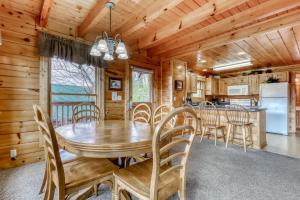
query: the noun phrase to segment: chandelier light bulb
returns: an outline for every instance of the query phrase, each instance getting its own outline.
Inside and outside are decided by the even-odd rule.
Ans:
[[[110,61],[114,60],[113,56],[107,52],[106,52],[103,59],[107,61]]]
[[[103,39],[101,39],[98,43],[97,49],[101,52],[106,53],[104,52],[108,52],[108,47],[107,42]]]
[[[105,53],[103,59],[106,61],[110,61],[114,60],[114,56],[112,56],[117,54],[119,59],[124,59],[122,60],[128,59],[127,49],[126,48],[125,44],[121,39],[121,35],[116,33],[115,37],[114,37],[110,35],[106,33],[108,32],[102,31],[102,36],[98,36],[90,52],[91,57],[92,56],[101,56],[101,53]],[[111,24],[112,18],[111,20],[112,8],[113,8],[115,4],[111,2],[106,2],[106,6],[109,10],[109,25],[110,29],[109,33],[111,33],[112,26]]]
[[[120,59],[124,59],[122,60],[128,59],[128,54],[126,53],[122,53],[118,55],[119,60]]]
[[[126,52],[126,48],[124,42],[120,41],[117,46],[115,52],[118,54],[125,54]]]
[[[90,50],[90,55],[93,56],[101,56],[101,53],[97,48],[95,44],[92,46],[91,52]]]

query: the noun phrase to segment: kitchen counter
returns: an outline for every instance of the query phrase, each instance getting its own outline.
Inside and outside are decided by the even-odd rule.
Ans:
[[[266,139],[266,113],[264,108],[254,107],[249,107],[250,115],[250,122],[253,123],[252,130],[252,134],[253,144],[251,147],[255,149],[260,149],[264,148],[267,144]],[[220,117],[220,121],[221,125],[228,126],[225,112],[225,107],[223,106],[216,106],[219,111]],[[242,131],[240,127],[238,127],[236,131],[237,134],[241,136],[242,135]],[[220,140],[218,141],[222,141],[224,140]]]
[[[244,107],[250,112],[254,112],[265,111],[266,109],[267,108],[257,107]],[[226,109],[226,107],[224,106],[216,105],[216,108],[221,111],[225,111]],[[197,108],[198,104],[192,104],[193,107]],[[190,104],[184,104],[187,105],[192,105]]]

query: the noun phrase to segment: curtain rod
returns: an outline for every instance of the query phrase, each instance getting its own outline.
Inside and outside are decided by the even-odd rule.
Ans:
[[[93,42],[85,40],[81,38],[74,36],[67,35],[65,34],[50,30],[46,28],[40,27],[36,27],[36,29],[40,32],[42,32],[54,35],[55,36],[61,37],[75,41],[81,42],[87,44],[87,45],[91,45]]]

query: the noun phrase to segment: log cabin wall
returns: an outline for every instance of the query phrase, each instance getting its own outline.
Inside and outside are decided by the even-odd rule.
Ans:
[[[105,113],[106,119],[123,119],[130,118],[130,112],[131,110],[129,106],[129,102],[130,78],[131,77],[130,72],[130,68],[133,66],[142,68],[150,70],[153,70],[153,94],[152,111],[160,104],[161,77],[160,72],[161,70],[159,65],[151,64],[147,63],[143,61],[130,60],[127,62],[115,62],[111,63],[105,71]],[[109,87],[109,77],[114,78],[118,78],[122,80],[122,90],[118,91],[110,90]],[[112,100],[112,92],[116,92],[118,96],[121,96],[121,100]]]
[[[163,61],[161,64],[161,83],[162,81],[161,88],[161,102],[164,103],[168,103],[176,107],[182,106],[186,96],[186,81],[187,63],[183,61],[175,59],[171,59],[173,60]],[[182,81],[183,85],[183,86],[182,90],[176,90],[175,81]]]
[[[33,17],[22,13],[9,10],[1,6],[0,16],[3,44],[0,48],[0,169],[12,167],[41,160],[45,154],[39,144],[39,132],[33,120],[33,114],[32,105],[39,102],[39,70],[40,60],[37,51],[37,32],[35,29],[35,21]],[[9,157],[11,149],[16,149],[18,154],[17,160],[13,161]]]
[[[0,46],[0,169],[9,168],[39,161],[44,158],[44,152],[40,142],[40,135],[33,119],[33,112],[32,105],[40,103],[40,58],[38,54],[38,27],[36,24],[36,16],[26,12],[16,11],[1,5],[0,8],[0,29],[2,33],[2,46]],[[120,94],[123,100],[117,103],[110,101],[111,95],[107,90],[108,76],[122,77],[125,81],[126,75],[126,66],[129,66],[128,61],[124,64],[117,64],[113,63],[109,68],[105,70],[105,104],[108,111],[107,118],[114,119],[124,119],[125,115],[125,99],[126,95],[124,86]],[[134,56],[140,61],[130,61],[131,63],[142,66],[155,69],[154,86],[154,101],[156,107],[160,101],[160,84],[159,75],[160,69],[159,64],[151,64],[151,60],[147,60]],[[75,28],[68,25],[58,24],[52,21],[47,28],[47,31],[53,34],[69,37],[76,34],[74,32]],[[17,160],[10,160],[10,150],[17,149]]]

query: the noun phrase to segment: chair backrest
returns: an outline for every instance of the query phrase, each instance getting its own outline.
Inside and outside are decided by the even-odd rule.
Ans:
[[[48,166],[49,177],[52,182],[56,185],[56,187],[63,191],[64,191],[65,185],[64,171],[63,166],[60,155],[59,150],[58,142],[57,141],[55,132],[51,122],[47,114],[45,114],[41,107],[38,105],[33,105],[34,114],[34,118],[38,126],[38,128],[43,137],[44,141],[44,147],[46,158],[45,158],[47,166]]]
[[[163,104],[158,107],[157,107],[153,113],[152,121],[152,125],[155,126],[160,123],[160,121],[164,119],[174,108],[174,107],[169,104]],[[174,120],[170,122],[173,127],[175,124]]]
[[[244,107],[240,105],[227,105],[225,109],[225,112],[228,123],[240,123],[242,124],[249,123],[250,119],[250,114],[248,110]]]
[[[199,114],[203,125],[220,125],[220,116],[219,112],[216,107],[212,102],[207,101],[203,101],[198,107],[199,111]]]
[[[158,199],[158,194],[159,182],[164,179],[164,177],[172,176],[175,172],[180,178],[182,180],[177,183],[180,184],[185,184],[187,170],[187,166],[188,158],[190,151],[196,132],[198,123],[196,114],[194,110],[188,107],[181,107],[175,109],[170,113],[159,123],[155,129],[152,143],[153,157],[153,166],[150,189],[150,199]],[[183,124],[176,124],[172,130],[167,127],[169,122],[175,117],[182,114],[187,114],[191,115],[193,119],[192,123],[188,125]],[[166,167],[171,161],[172,165],[170,168],[166,169]]]
[[[88,103],[82,103],[75,106],[73,110],[72,121],[73,123],[82,122],[89,122],[94,121],[98,122],[102,120],[104,120],[104,116],[101,116],[101,113],[103,113],[98,106],[91,102],[86,102]]]
[[[150,106],[144,103],[140,103],[142,104],[139,104],[134,108],[132,117],[132,121],[138,121],[148,123],[150,123],[151,117],[151,110]]]

